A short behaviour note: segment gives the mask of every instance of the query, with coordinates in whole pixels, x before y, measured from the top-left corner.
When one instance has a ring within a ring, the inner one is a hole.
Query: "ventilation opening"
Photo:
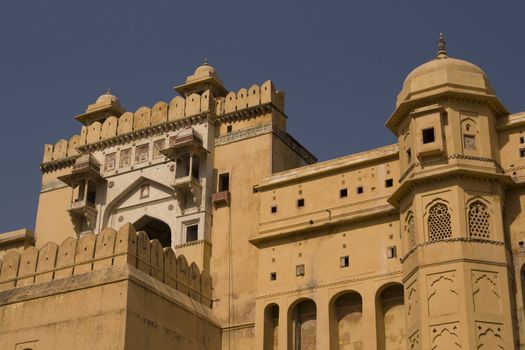
[[[387,248],[387,259],[392,259],[396,258],[397,254],[395,245]]]
[[[392,187],[393,185],[393,179],[386,179],[385,182],[385,187]]]
[[[297,202],[297,207],[304,207],[305,203],[305,200],[303,199],[298,199]]]
[[[275,272],[271,272],[270,275],[270,280],[273,281],[277,279],[277,273]]]
[[[426,144],[431,143],[435,141],[435,137],[434,128],[430,128],[422,130],[422,138],[423,144]]]
[[[277,206],[272,206],[271,209],[271,213],[273,214],[277,212]]]
[[[340,192],[340,198],[343,198],[348,196],[348,191],[345,187],[344,189],[341,189]]]
[[[341,257],[340,258],[340,266],[341,268],[348,267],[349,265],[349,256],[343,256]]]
[[[300,265],[296,265],[296,275],[297,277],[301,277],[305,275],[305,268],[304,264],[298,264]]]
[[[357,194],[362,194],[364,191],[363,186],[359,186],[358,188],[357,186]]]

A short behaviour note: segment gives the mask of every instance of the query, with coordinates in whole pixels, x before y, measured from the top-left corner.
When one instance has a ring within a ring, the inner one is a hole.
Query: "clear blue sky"
[[[525,111],[525,37],[523,22],[525,1],[248,1],[56,1],[3,1],[0,7],[0,100],[2,109],[0,135],[1,169],[0,232],[25,227],[33,228],[40,184],[40,164],[44,145],[78,133],[81,125],[72,119],[110,87],[127,109],[133,111],[142,105],[151,106],[159,100],[168,101],[176,95],[172,87],[181,83],[207,56],[229,89],[234,90],[272,79],[279,90],[285,90],[289,131],[321,160],[328,159],[396,142],[384,124],[394,108],[395,99],[405,77],[413,68],[434,57],[438,32],[445,32],[449,55],[471,61],[485,70],[504,105],[512,112]]]

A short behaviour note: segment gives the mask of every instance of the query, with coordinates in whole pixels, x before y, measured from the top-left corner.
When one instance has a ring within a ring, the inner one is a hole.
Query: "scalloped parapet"
[[[111,116],[102,121],[95,121],[87,125],[82,126],[80,135],[75,135],[68,140],[61,139],[54,145],[46,144],[44,148],[43,164],[78,156],[78,147],[110,139],[137,131],[155,127],[167,123],[181,121],[185,119],[208,113],[212,113],[219,117],[257,106],[271,104],[284,114],[284,93],[276,90],[272,82],[268,79],[261,86],[254,84],[249,89],[243,88],[236,92],[229,92],[226,97],[213,98],[209,90],[200,95],[192,94],[185,98],[178,96],[174,98],[168,103],[160,101],[150,108],[145,106],[138,108],[136,112],[126,112],[119,116]]]
[[[100,234],[85,234],[78,239],[68,238],[59,245],[49,242],[39,249],[30,247],[22,252],[10,251],[0,261],[0,290],[4,290],[46,282],[53,280],[65,278],[115,266],[130,265],[203,304],[211,307],[211,279],[207,272],[201,272],[195,263],[188,264],[183,255],[177,256],[171,248],[163,248],[158,240],[150,240],[144,231],[136,232],[134,227],[129,223],[124,225],[117,231],[110,228],[104,228]]]

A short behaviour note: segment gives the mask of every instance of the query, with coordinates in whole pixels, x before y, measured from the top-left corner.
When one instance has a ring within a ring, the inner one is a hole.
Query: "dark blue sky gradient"
[[[412,69],[435,56],[438,32],[446,33],[448,55],[471,61],[485,70],[504,105],[512,112],[525,111],[525,36],[522,17],[525,12],[525,1],[245,1],[58,1],[3,1],[0,7],[0,44],[1,160],[0,232],[34,225],[40,180],[38,165],[42,160],[43,145],[78,133],[81,125],[72,119],[110,87],[128,110],[133,111],[142,105],[151,106],[159,100],[168,101],[176,95],[172,87],[179,84],[207,57],[229,89],[234,90],[272,79],[279,90],[285,90],[289,132],[322,161],[395,142],[393,136],[383,125],[394,109],[395,99],[405,77]]]

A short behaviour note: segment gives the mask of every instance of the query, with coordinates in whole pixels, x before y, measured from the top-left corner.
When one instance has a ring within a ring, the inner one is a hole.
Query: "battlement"
[[[69,140],[61,139],[53,145],[45,144],[44,151],[43,163],[47,163],[77,156],[79,147],[125,135],[129,135],[136,131],[145,131],[149,129],[155,129],[162,130],[162,128],[153,128],[169,124],[180,126],[193,123],[195,117],[210,113],[220,117],[242,110],[265,104],[271,104],[283,113],[284,107],[284,93],[275,90],[272,81],[268,80],[260,86],[255,84],[247,89],[243,88],[237,92],[229,92],[226,97],[219,97],[215,98],[211,95],[209,90],[200,95],[195,93],[185,98],[178,96],[172,99],[169,104],[163,101],[158,102],[150,108],[144,106],[139,108],[134,112],[125,112],[120,117],[110,116],[102,122],[96,121],[82,127],[80,134],[72,136]]]
[[[39,249],[35,247],[30,247],[22,252],[12,251],[6,254],[0,262],[0,290],[4,290],[47,282],[114,266],[130,265],[199,302],[209,307],[211,306],[211,278],[208,273],[201,272],[195,263],[188,264],[184,255],[177,256],[171,248],[163,248],[158,240],[150,240],[144,231],[136,232],[132,224],[124,224],[118,231],[106,227],[99,235],[89,234],[83,235],[79,239],[69,238],[65,240],[59,245],[49,242]]]

